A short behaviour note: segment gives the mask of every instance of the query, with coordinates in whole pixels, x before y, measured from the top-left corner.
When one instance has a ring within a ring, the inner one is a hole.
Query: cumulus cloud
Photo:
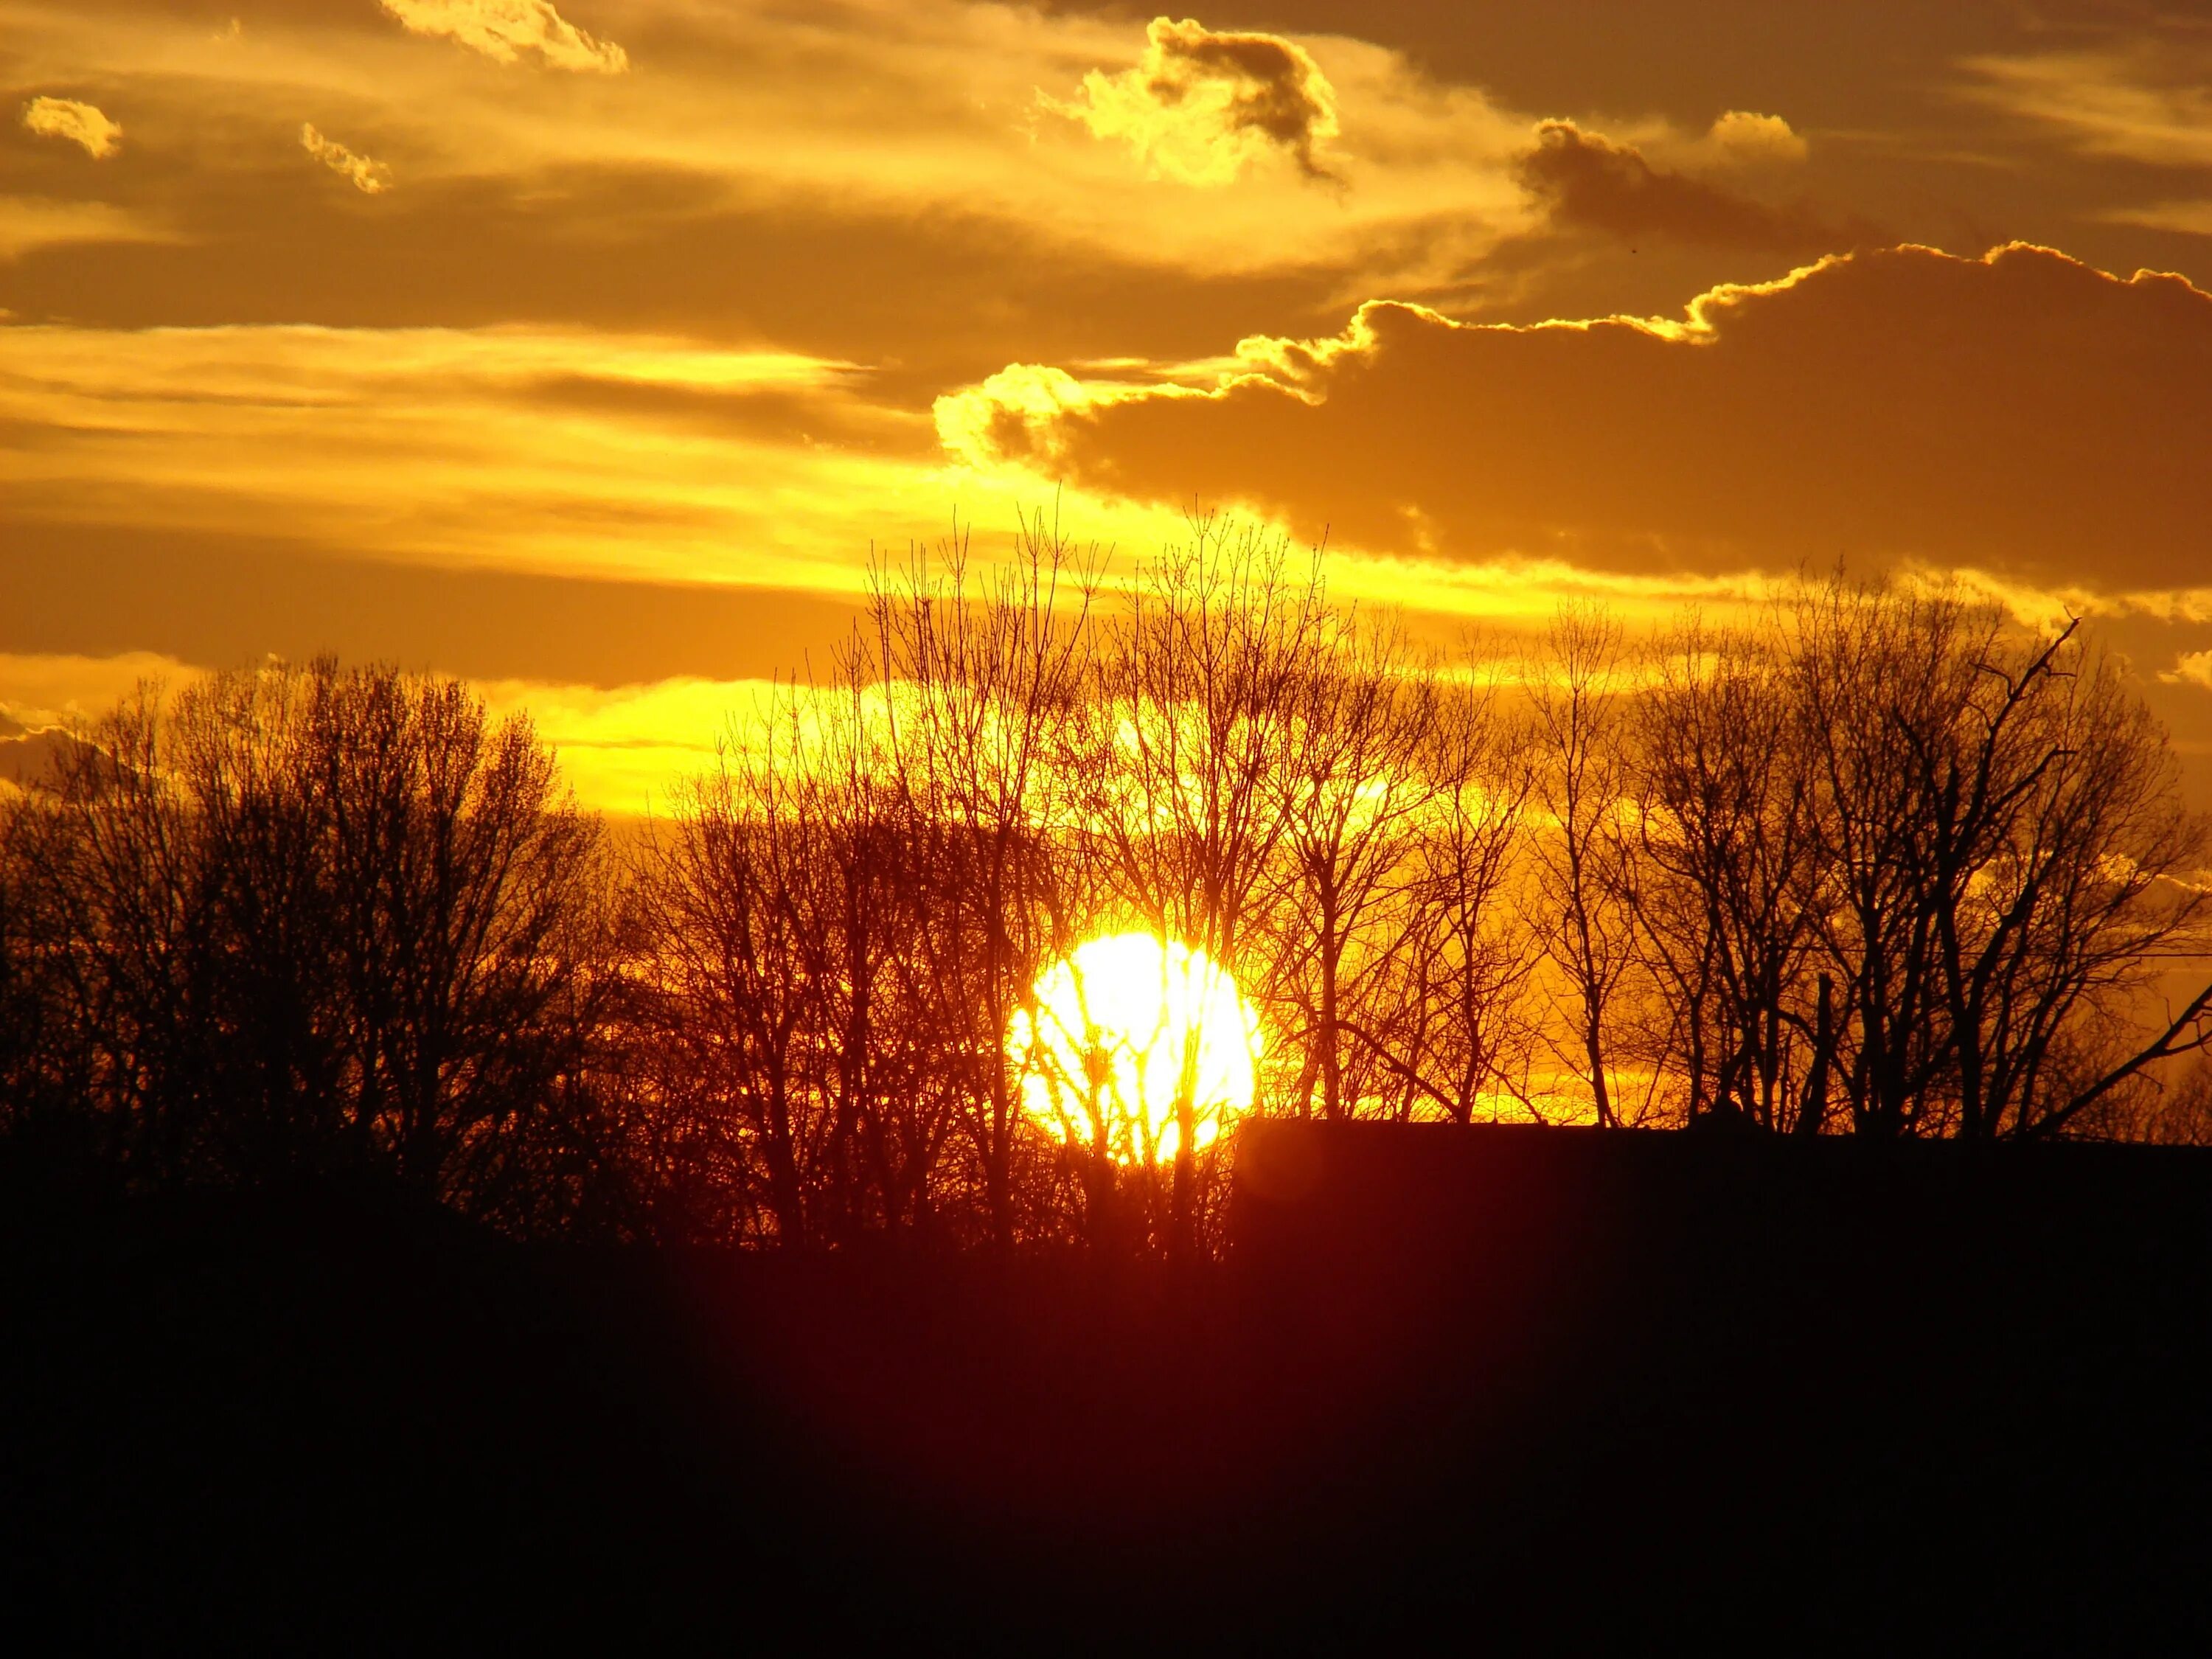
[[[1807,143],[1782,117],[1739,110],[1726,112],[1715,121],[1702,142],[1716,156],[1741,166],[1753,166],[1802,162],[1809,153]]]
[[[2014,244],[1969,260],[1915,246],[1824,259],[1775,283],[1711,289],[1678,322],[1622,319],[1520,326],[1464,325],[1405,303],[1368,302],[1342,335],[1317,341],[1257,338],[1238,348],[1243,368],[1212,387],[1127,387],[1040,422],[1034,407],[998,422],[963,408],[963,433],[990,434],[1000,457],[1137,500],[1237,501],[1371,550],[1554,558],[1630,572],[1784,568],[1801,562],[1911,560],[2117,592],[2198,587],[2212,565],[2212,295],[2170,274],[2117,279],[2049,249]]]
[[[2188,684],[2212,691],[2212,649],[2182,654],[2171,669],[2162,672],[2159,678],[2168,684]]]
[[[1310,179],[1332,178],[1317,157],[1317,148],[1340,131],[1334,90],[1310,54],[1290,40],[1267,33],[1211,31],[1196,21],[1158,17],[1148,26],[1146,52],[1138,66],[1115,76],[1094,70],[1085,76],[1080,97],[1070,102],[1043,97],[1045,106],[1084,124],[1097,138],[1125,140],[1156,173],[1192,185],[1210,185],[1231,183],[1248,163],[1271,150],[1286,154]]]
[[[322,135],[312,124],[302,124],[299,140],[307,154],[349,181],[362,192],[373,195],[385,192],[391,182],[390,169],[384,165]]]
[[[1634,146],[1582,128],[1571,121],[1554,119],[1538,124],[1536,145],[1520,160],[1520,176],[1526,189],[1547,205],[1553,222],[1566,227],[1596,230],[1629,239],[1655,235],[1686,242],[1806,254],[1855,239],[1852,228],[1832,224],[1801,205],[1775,207],[1742,191],[1656,167]],[[1740,156],[1758,152],[1768,160],[1787,153],[1781,136],[1795,137],[1784,122],[1739,115],[1723,118],[1708,141]]]
[[[988,465],[1001,454],[1018,453],[1034,460],[1052,460],[1060,455],[1058,434],[1064,418],[1097,407],[1102,398],[1073,376],[1057,368],[1016,363],[994,374],[979,385],[937,398],[934,416],[940,441],[950,453],[972,465]]]
[[[383,9],[414,33],[448,38],[502,63],[514,63],[525,52],[534,52],[547,67],[587,72],[623,73],[629,66],[626,52],[618,44],[601,40],[562,17],[550,0],[380,0]]]
[[[21,124],[34,134],[76,143],[94,159],[102,159],[118,153],[123,129],[94,105],[78,100],[39,95],[24,104]]]

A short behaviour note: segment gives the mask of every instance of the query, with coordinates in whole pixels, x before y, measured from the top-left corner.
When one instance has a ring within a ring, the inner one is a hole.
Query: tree
[[[1270,782],[1277,793],[1285,892],[1274,909],[1279,922],[1276,1000],[1304,1055],[1294,1100],[1301,1115],[1308,1114],[1317,1080],[1323,1116],[1341,1120],[1382,1093],[1364,1078],[1395,1058],[1383,1032],[1396,1024],[1410,981],[1402,963],[1418,937],[1407,921],[1422,876],[1419,853],[1439,805],[1455,781],[1437,775],[1448,704],[1431,666],[1415,660],[1395,625],[1340,611],[1321,617],[1283,687],[1288,707],[1287,743]],[[1409,1073],[1401,1060],[1392,1087]]]
[[[1101,645],[1061,767],[1074,792],[1075,830],[1101,863],[1102,885],[1133,923],[1206,954],[1265,999],[1270,992],[1255,946],[1269,935],[1266,915],[1283,828],[1284,794],[1276,783],[1295,738],[1293,686],[1322,629],[1323,606],[1317,564],[1294,570],[1285,543],[1203,516],[1193,520],[1190,543],[1166,551],[1131,585],[1126,611]],[[1187,1085],[1175,1105],[1177,1134],[1167,1230],[1174,1251],[1187,1254],[1196,1247],[1200,1200],[1196,1104]]]
[[[659,1108],[647,1115],[659,1231],[665,1236],[802,1245],[811,1237],[809,1196],[822,1126],[810,1102],[803,1048],[817,1015],[801,897],[808,827],[789,806],[788,758],[772,717],[757,747],[722,748],[715,771],[690,782],[672,826],[650,843],[637,892],[640,973],[634,1018]]]
[[[95,1125],[83,1108],[93,1085],[96,1036],[86,1024],[78,980],[84,966],[51,884],[41,879],[38,854],[50,830],[51,802],[39,795],[9,792],[0,785],[0,1138],[52,1169],[66,1168],[74,1178],[98,1178],[104,1168]]]
[[[20,869],[46,916],[76,1028],[89,1034],[82,1103],[114,1165],[135,1184],[259,1181],[306,1172],[376,1174],[514,1226],[544,1224],[560,1182],[582,1180],[592,1160],[578,1141],[593,1112],[584,1071],[598,989],[599,830],[561,792],[553,758],[520,718],[493,726],[478,700],[455,684],[324,662],[211,675],[170,699],[150,686],[82,734],[27,825]]]
[[[507,1213],[532,1201],[530,1158],[538,1133],[570,1133],[576,1124],[556,1125],[557,1107],[582,1104],[585,1049],[600,994],[606,870],[599,821],[578,811],[561,783],[554,757],[522,716],[492,724],[480,699],[461,684],[372,667],[342,673],[326,661],[310,671],[309,783],[328,800],[336,955],[345,977],[344,1024],[358,1133],[399,1177],[468,1211]]]
[[[1413,878],[1395,921],[1405,940],[1395,986],[1380,998],[1392,1012],[1378,1025],[1388,1069],[1401,1080],[1395,1115],[1404,1118],[1425,1103],[1462,1124],[1474,1120],[1480,1100],[1513,1099],[1534,1113],[1540,1110],[1527,1076],[1538,1032],[1528,991],[1544,949],[1523,908],[1528,884],[1526,812],[1535,779],[1528,730],[1501,715],[1495,684],[1477,678],[1478,662],[1469,660],[1466,675],[1439,685],[1437,717],[1422,763],[1435,788],[1421,815]]]
[[[988,579],[974,576],[964,534],[940,546],[935,564],[917,550],[896,580],[879,575],[872,596],[867,669],[898,689],[885,704],[891,763],[905,829],[920,851],[915,874],[929,898],[918,959],[903,964],[939,1052],[927,1075],[951,1083],[980,1176],[987,1237],[1001,1253],[1013,1246],[1018,1226],[1017,1178],[1028,1131],[1008,1042],[1018,1013],[1033,1011],[1038,975],[1079,942],[1088,908],[1080,848],[1066,827],[1066,783],[1052,769],[1067,749],[1066,726],[1084,691],[1099,561],[1096,550],[1079,551],[1041,517],[1022,521],[1012,559]]]
[[[1652,958],[1679,1012],[1687,1074],[1687,1115],[1718,1109],[1738,1112],[1767,1128],[1816,1130],[1824,1114],[1829,1049],[1804,999],[1818,908],[1826,899],[1817,864],[1808,745],[1766,636],[1690,626],[1658,657],[1656,682],[1638,699],[1632,719],[1639,830],[1633,896]],[[1794,1061],[1809,1042],[1813,1057],[1809,1070]]]
[[[2205,1045],[2212,987],[2139,1030],[2147,991],[2166,958],[2185,952],[2202,934],[2206,826],[2182,805],[2171,750],[2114,662],[2083,645],[2077,623],[2041,637],[1954,592],[1867,586],[1837,576],[1785,595],[1771,612],[1764,642],[1707,643],[1703,668],[1683,672],[1653,705],[1645,755],[1665,833],[1652,849],[1705,908],[1709,948],[1740,1076],[1756,1075],[1763,1091],[1748,1108],[1778,1127],[1786,1109],[1787,1068],[1759,1060],[1788,1030],[1810,1040],[1797,1127],[1819,1128],[1831,1084],[1843,1093],[1856,1133],[1878,1136],[2054,1134],[2152,1066]]]
[[[2081,644],[2077,621],[2048,639],[2021,638],[1992,611],[1952,598],[1856,594],[1833,585],[1813,613],[1831,655],[1858,671],[1843,684],[1857,721],[1882,733],[1852,738],[1854,793],[1832,789],[1826,804],[1838,848],[1872,840],[1871,813],[1892,814],[1895,866],[1884,881],[1854,873],[1856,932],[1841,940],[1861,1015],[1860,1115],[1877,1133],[1938,1127],[1971,1138],[2054,1133],[2146,1066],[2206,1045],[2212,986],[2191,996],[2154,1031],[2136,1032],[2135,1013],[2161,957],[2196,938],[2205,914],[2206,823],[2184,806],[2166,740],[2109,658]]]
[[[1621,672],[1626,639],[1618,623],[1595,610],[1569,607],[1558,613],[1529,691],[1542,763],[1536,773],[1534,798],[1550,822],[1538,841],[1538,894],[1550,955],[1565,986],[1562,1045],[1591,1091],[1596,1122],[1604,1127],[1620,1121],[1607,1048],[1616,996],[1637,962],[1632,915],[1627,899],[1629,854],[1623,818],[1629,789],[1624,754]]]

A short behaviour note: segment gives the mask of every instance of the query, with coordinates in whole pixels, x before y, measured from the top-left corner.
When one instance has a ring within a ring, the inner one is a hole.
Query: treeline
[[[79,733],[51,776],[0,806],[0,1124],[19,1161],[134,1188],[337,1176],[401,1182],[509,1231],[815,1247],[1011,1248],[1045,1243],[1202,1252],[1218,1235],[1231,1138],[1202,1144],[1203,1100],[1176,1101],[1177,1156],[1161,1169],[1115,1160],[1105,1111],[1065,1140],[1024,1110],[1018,1030],[1040,975],[1087,938],[1133,929],[1183,942],[1227,967],[1262,1015],[1260,1111],[1334,1117],[1512,1118],[1883,1136],[2194,1135],[2204,1117],[2204,1072],[2177,1069],[2212,1033],[2212,987],[2167,984],[2203,946],[2208,831],[2183,803],[2168,744],[2112,660],[2075,628],[2039,637],[1960,593],[1818,579],[1781,587],[1751,621],[1634,641],[1601,612],[1568,611],[1534,648],[1433,653],[1392,620],[1330,601],[1316,566],[1261,537],[1208,521],[1124,585],[1038,524],[988,577],[954,545],[888,578],[832,669],[732,718],[718,765],[635,836],[617,836],[571,804],[550,754],[521,719],[495,724],[464,687],[380,668],[266,667],[143,692]]]

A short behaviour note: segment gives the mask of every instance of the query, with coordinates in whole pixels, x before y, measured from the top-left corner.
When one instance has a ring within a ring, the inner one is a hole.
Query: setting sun
[[[1095,1147],[1121,1164],[1151,1163],[1174,1158],[1180,1144],[1177,1103],[1187,1099],[1193,1111],[1194,1146],[1203,1148],[1252,1103],[1261,1042],[1256,1014],[1228,973],[1202,951],[1141,932],[1092,939],[1048,969],[1036,984],[1034,1009],[1019,1012],[1008,1035],[1009,1051],[1022,1072],[1024,1105],[1036,1120],[1064,1142]]]
[[[36,1562],[8,1609],[67,1651],[636,1646],[881,1650],[1278,1651],[1316,1646],[1649,1649],[1680,1630],[1750,1651],[2196,1651],[2212,1486],[2212,0],[1582,0],[1565,5],[1078,0],[0,0],[0,1459]]]

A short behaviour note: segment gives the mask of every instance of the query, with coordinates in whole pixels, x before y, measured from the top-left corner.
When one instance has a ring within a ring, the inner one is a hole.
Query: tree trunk
[[[1826,1097],[1834,1048],[1832,1021],[1833,979],[1828,973],[1819,974],[1814,1052],[1805,1094],[1793,1130],[1797,1136],[1817,1136],[1822,1132],[1826,1109]]]

